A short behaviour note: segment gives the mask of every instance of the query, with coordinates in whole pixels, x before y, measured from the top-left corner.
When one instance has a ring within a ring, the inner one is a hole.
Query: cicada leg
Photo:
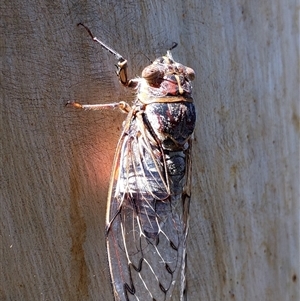
[[[79,109],[90,110],[96,111],[97,110],[110,109],[119,108],[122,112],[127,113],[131,110],[131,108],[129,104],[123,101],[118,102],[114,103],[102,104],[91,104],[93,105],[85,104],[81,104],[77,102],[73,102],[69,101],[65,106],[72,107]]]
[[[121,84],[127,87],[133,88],[137,86],[138,82],[138,81],[134,79],[132,80],[128,80],[127,69],[127,60],[123,58],[124,57],[110,47],[93,35],[88,27],[81,23],[76,24],[79,26],[83,26],[87,31],[93,40],[98,43],[105,49],[115,56],[118,61],[117,66],[116,64],[117,70],[117,75]]]

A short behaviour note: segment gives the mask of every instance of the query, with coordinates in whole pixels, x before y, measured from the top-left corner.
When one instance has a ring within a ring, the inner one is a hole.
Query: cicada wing
[[[185,152],[186,168],[185,181],[185,185],[182,194],[182,212],[183,232],[182,255],[181,278],[180,297],[180,301],[187,301],[187,280],[186,276],[187,272],[187,240],[189,229],[189,211],[191,194],[192,178],[192,162],[191,158],[192,154],[192,138],[188,140],[189,148]]]
[[[133,119],[130,115],[118,145],[113,168],[107,213],[107,247],[111,278],[114,290],[115,300],[126,301],[132,300],[149,301],[163,301],[170,300],[175,281],[181,273],[184,253],[185,225],[182,219],[183,215],[183,204],[176,205],[177,200],[173,199],[168,182],[168,174],[163,151],[155,141],[140,115]]]

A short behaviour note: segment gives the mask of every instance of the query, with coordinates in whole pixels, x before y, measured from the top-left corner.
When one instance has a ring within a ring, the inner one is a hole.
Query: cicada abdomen
[[[95,105],[82,105],[78,103],[68,103],[78,108],[96,110],[105,108],[118,107],[128,114],[116,151],[109,190],[106,220],[106,232],[107,250],[110,272],[115,301],[165,301],[170,300],[175,286],[181,286],[181,300],[186,300],[186,243],[188,227],[191,175],[191,136],[194,130],[196,117],[192,96],[191,82],[194,78],[194,70],[174,61],[169,49],[167,55],[157,59],[142,71],[142,77],[128,80],[127,75],[127,60],[93,36],[89,30],[83,25],[94,39],[118,58],[118,74],[121,84],[137,89],[137,96],[131,107],[125,102]]]

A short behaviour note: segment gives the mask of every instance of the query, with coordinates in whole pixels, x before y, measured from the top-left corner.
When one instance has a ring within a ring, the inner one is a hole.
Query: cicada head
[[[166,55],[155,59],[153,63],[145,68],[142,73],[142,79],[139,80],[138,97],[139,101],[143,103],[143,104],[156,102],[160,103],[165,102],[174,102],[187,101],[192,102],[192,87],[191,82],[195,77],[195,73],[193,69],[177,62],[172,58],[171,49],[167,51]]]
[[[142,77],[150,84],[158,84],[163,81],[166,76],[175,75],[183,76],[186,80],[191,81],[195,79],[195,73],[193,69],[189,67],[183,65],[174,61],[170,50],[168,50],[166,55],[158,58],[150,65],[145,68],[142,73]]]

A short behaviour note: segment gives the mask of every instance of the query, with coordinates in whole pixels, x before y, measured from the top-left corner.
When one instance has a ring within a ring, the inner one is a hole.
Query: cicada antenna
[[[178,45],[178,43],[177,42],[173,42],[171,48],[167,49],[170,51],[177,47]]]
[[[94,41],[100,44],[101,46],[112,54],[115,55],[116,59],[120,62],[125,61],[125,59],[117,52],[113,49],[108,46],[103,42],[93,35],[89,28],[82,23],[78,23],[77,26],[83,26]]]
[[[142,53],[142,55],[146,57],[150,62],[152,65],[153,62],[146,54]]]
[[[177,47],[178,43],[174,42],[173,41],[171,48],[170,47],[167,51],[167,57],[172,60],[173,60],[172,53],[171,55],[171,50],[172,50]]]

